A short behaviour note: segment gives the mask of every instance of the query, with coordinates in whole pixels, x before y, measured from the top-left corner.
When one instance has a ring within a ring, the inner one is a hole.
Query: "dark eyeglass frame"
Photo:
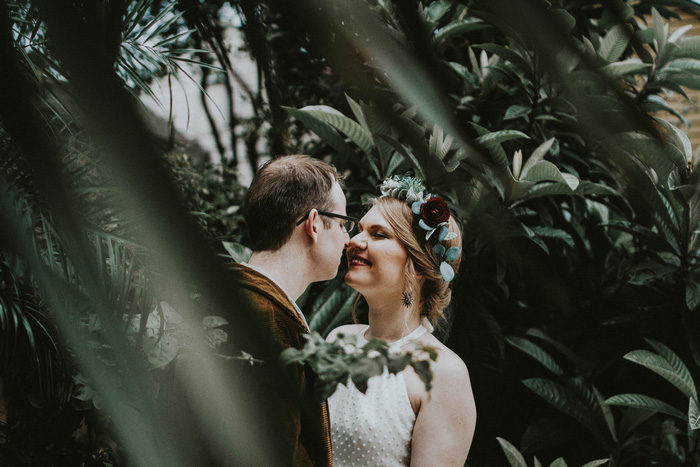
[[[345,221],[341,224],[343,232],[349,233],[353,231],[358,222],[357,218],[353,217],[330,212],[317,210],[318,214],[323,216],[339,218]],[[303,222],[309,218],[310,211],[295,224],[298,226]]]

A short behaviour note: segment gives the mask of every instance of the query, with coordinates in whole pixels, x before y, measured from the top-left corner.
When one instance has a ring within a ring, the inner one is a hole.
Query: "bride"
[[[442,317],[451,297],[450,282],[459,266],[461,237],[457,222],[451,218],[448,206],[443,199],[426,193],[420,180],[409,177],[395,177],[385,181],[381,187],[382,195],[360,221],[358,233],[350,240],[347,252],[349,268],[345,281],[363,296],[369,306],[369,325],[345,325],[332,331],[327,340],[334,340],[339,335],[358,335],[361,343],[374,337],[390,342],[390,351],[405,352],[422,347],[431,347],[437,349],[438,357],[431,365],[434,386],[428,393],[423,383],[410,366],[394,376],[386,372],[370,379],[367,393],[363,394],[349,382],[349,386],[340,385],[329,400],[334,466],[380,465],[385,466],[431,465],[464,466],[475,430],[476,410],[467,367],[459,357],[433,336],[431,323]]]

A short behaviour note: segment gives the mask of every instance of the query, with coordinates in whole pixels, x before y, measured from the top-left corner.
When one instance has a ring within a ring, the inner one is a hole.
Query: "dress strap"
[[[410,333],[402,338],[388,343],[390,352],[399,352],[400,348],[404,345],[416,340],[425,334],[428,330],[422,323]],[[363,346],[368,342],[365,336],[366,331],[370,328],[368,324],[366,327],[362,328],[358,335],[358,345]]]

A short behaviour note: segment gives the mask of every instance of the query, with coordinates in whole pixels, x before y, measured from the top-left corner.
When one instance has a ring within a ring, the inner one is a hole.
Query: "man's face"
[[[344,220],[338,218],[328,217],[325,219],[330,221],[330,227],[326,228],[322,227],[319,237],[318,252],[316,259],[318,278],[317,280],[328,280],[335,277],[343,255],[343,251],[349,240],[349,234],[343,231],[342,225]],[[332,203],[329,211],[337,214],[346,215],[346,200],[342,189],[338,183],[335,183],[331,191],[331,197]]]

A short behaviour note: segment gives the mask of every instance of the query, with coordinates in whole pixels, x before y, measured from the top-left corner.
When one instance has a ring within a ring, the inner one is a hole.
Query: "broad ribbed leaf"
[[[609,29],[601,42],[599,53],[602,58],[609,62],[613,62],[618,60],[627,47],[632,32],[630,26],[626,24],[617,24]]]
[[[681,411],[662,401],[642,394],[621,394],[610,397],[604,402],[609,405],[614,405],[649,410],[662,413],[685,420],[686,420],[686,416]]]
[[[569,185],[561,183],[539,183],[533,186],[527,194],[527,198],[532,198],[540,196],[557,195],[569,195],[582,196],[591,195],[614,196],[620,196],[620,194],[611,188],[606,186],[582,180],[576,190],[572,191]]]
[[[689,398],[695,397],[695,393],[694,386],[691,387],[688,383],[664,357],[645,350],[637,350],[626,354],[624,358],[641,365],[653,371],[668,381]]]
[[[521,175],[521,180],[536,182],[541,182],[545,181],[558,182],[563,184],[572,191],[559,169],[552,163],[548,161],[542,160],[532,166],[525,175]]]
[[[659,355],[666,359],[666,361],[670,364],[674,371],[683,381],[686,387],[689,389],[690,393],[685,395],[692,399],[697,397],[697,392],[696,387],[690,372],[687,367],[678,356],[672,350],[662,343],[651,339],[645,339],[656,351]]]
[[[367,122],[364,113],[360,104],[359,104],[346,94],[345,96],[348,103],[355,117],[360,125],[368,132],[372,131]]]
[[[645,73],[653,66],[642,62],[638,59],[629,59],[621,62],[615,62],[602,67],[598,70],[612,80],[616,80],[628,76]]]
[[[247,247],[239,243],[233,242],[229,242],[223,241],[222,244],[227,252],[235,261],[239,263],[243,262],[247,262],[252,254],[252,251]]]
[[[553,381],[541,378],[531,378],[522,381],[524,385],[540,396],[547,402],[565,414],[575,419],[585,427],[595,433],[596,422],[593,413],[586,409],[572,391]]]
[[[491,133],[487,129],[472,122],[471,124],[480,136],[477,141],[485,146],[493,158],[497,166],[504,171],[508,170],[509,164],[508,158],[499,141],[495,141],[495,137],[487,138]]]
[[[339,285],[335,282],[331,282],[324,289],[313,304],[311,308],[309,327],[311,331],[317,331],[324,337],[334,328],[348,321],[351,314],[351,307],[356,295],[354,291],[350,287],[343,283]]]
[[[689,279],[684,280],[685,286],[685,293],[686,305],[690,311],[695,311],[700,305],[700,284],[695,280]]]
[[[652,12],[653,24],[654,28],[657,51],[662,51],[666,45],[667,37],[668,37],[666,24],[662,17],[654,7],[652,7],[651,12]]]
[[[464,34],[472,31],[487,28],[491,26],[476,18],[468,18],[461,20],[453,21],[437,32],[433,38],[433,42],[437,43],[452,36]]]
[[[549,354],[542,348],[528,339],[512,336],[506,339],[507,342],[532,357],[545,367],[555,374],[559,375],[563,375],[563,370]]]
[[[425,179],[426,177],[421,164],[411,151],[393,138],[388,137],[383,135],[378,135],[378,139],[384,142],[389,144],[393,149],[414,167],[417,176],[422,179]]]
[[[688,419],[691,429],[696,430],[700,429],[700,408],[698,402],[696,398],[691,398],[689,401]]]
[[[529,136],[522,132],[515,130],[501,130],[499,131],[492,132],[478,138],[477,142],[485,145],[489,143],[502,143],[513,139],[524,138],[529,139]]]
[[[521,453],[509,442],[503,438],[497,437],[497,439],[501,446],[511,466],[512,467],[528,467]]]
[[[609,459],[599,459],[601,460],[597,460],[589,462],[582,466],[583,467],[596,467],[600,466],[609,462]]]
[[[528,77],[533,75],[532,65],[518,53],[518,52],[511,48],[507,48],[496,44],[474,44],[473,48],[479,48],[488,52],[494,54],[511,63],[517,67]]]
[[[567,465],[563,458],[558,458],[550,464],[550,467],[567,467]]]
[[[609,430],[611,436],[613,440],[617,442],[617,432],[614,417],[610,408],[605,402],[605,400],[603,396],[597,388],[594,385],[592,388],[598,404],[602,412],[607,426]]]
[[[532,167],[543,159],[547,154],[556,140],[555,138],[550,138],[550,139],[539,145],[533,152],[523,165],[520,178],[521,179],[527,174]]]
[[[662,126],[669,134],[669,139],[681,152],[684,157],[686,162],[691,161],[693,156],[692,147],[690,140],[686,134],[674,125],[663,119],[656,117],[653,119]],[[685,165],[682,167],[677,167],[682,170],[685,169]]]
[[[305,112],[333,126],[339,131],[347,136],[367,154],[371,154],[374,145],[370,134],[359,124],[331,107],[322,105],[301,107],[300,111]]]
[[[694,36],[686,36],[679,39],[676,43],[679,47],[678,55],[687,58],[700,59],[700,37]]]
[[[575,246],[574,241],[570,234],[563,230],[555,228],[543,226],[534,226],[530,228],[534,233],[541,237],[548,238],[558,239],[563,241],[572,248]]]
[[[283,109],[300,121],[324,141],[345,157],[352,158],[355,153],[351,146],[341,137],[337,130],[327,123],[312,114],[293,108],[283,106]]]
[[[527,106],[519,105],[511,105],[506,111],[504,116],[504,120],[511,120],[526,116],[531,112],[532,112],[532,108]]]
[[[673,146],[667,143],[660,142],[656,139],[649,136],[637,133],[627,133],[618,137],[618,144],[627,151],[648,162],[658,175],[660,180],[666,181],[670,172],[676,169],[685,167],[685,158],[679,150]]]
[[[628,221],[609,221],[607,222],[602,222],[600,225],[627,232],[631,234],[644,244],[656,250],[665,250],[672,251],[673,247],[664,236],[643,225]]]

